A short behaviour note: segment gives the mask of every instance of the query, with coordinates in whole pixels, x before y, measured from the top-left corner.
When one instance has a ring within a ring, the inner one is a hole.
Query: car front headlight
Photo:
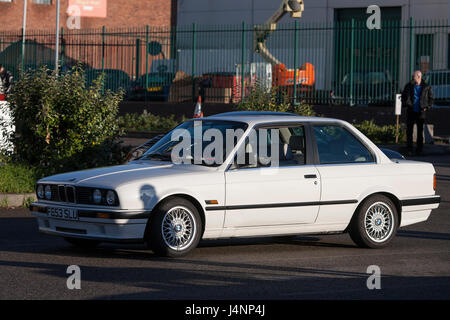
[[[93,200],[95,204],[100,204],[102,199],[102,194],[100,190],[99,189],[95,189],[93,192]]]
[[[44,188],[44,186],[42,185],[38,185],[37,190],[37,196],[39,199],[43,199],[45,195]]]
[[[47,200],[51,200],[52,196],[51,188],[50,185],[46,185],[48,186],[45,186],[45,197]]]
[[[106,195],[106,201],[108,205],[114,205],[116,202],[116,197],[114,191],[110,190],[109,190]]]

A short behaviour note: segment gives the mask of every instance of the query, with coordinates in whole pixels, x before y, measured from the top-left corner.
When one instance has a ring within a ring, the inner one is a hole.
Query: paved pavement
[[[450,299],[450,155],[416,157],[416,160],[431,161],[436,165],[438,182],[437,193],[443,197],[440,209],[433,211],[429,221],[401,229],[390,247],[378,250],[357,248],[347,235],[313,236],[275,238],[261,238],[205,241],[190,255],[181,259],[169,259],[156,257],[142,245],[127,245],[105,244],[92,251],[84,251],[73,247],[59,238],[38,234],[36,222],[26,210],[0,210],[0,299],[228,299],[262,299],[277,300],[324,299]],[[81,290],[68,290],[66,284],[68,277],[67,268],[71,265],[78,265],[81,270]],[[379,266],[381,273],[381,289],[368,290],[367,285],[369,275],[366,271],[370,265]]]

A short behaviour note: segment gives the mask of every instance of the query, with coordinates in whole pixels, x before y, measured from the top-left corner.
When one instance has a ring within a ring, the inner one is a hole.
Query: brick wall
[[[109,0],[107,6],[107,18],[81,18],[81,28],[98,28],[104,25],[107,27],[124,27],[141,26],[149,24],[151,26],[168,26],[176,22],[176,14],[177,0]],[[52,5],[36,4],[32,0],[28,0],[27,21],[27,29],[32,30],[54,29],[56,21],[56,0],[52,0]],[[11,2],[0,2],[0,10],[1,20],[0,31],[11,30],[20,30],[22,27],[23,7],[24,3],[23,0],[14,0]],[[68,0],[61,0],[61,12],[60,16],[61,26],[66,28]]]

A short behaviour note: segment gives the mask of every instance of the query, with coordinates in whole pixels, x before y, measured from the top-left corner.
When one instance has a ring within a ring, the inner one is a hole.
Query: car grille
[[[57,188],[57,192],[56,194],[58,198],[59,199],[55,201],[75,203],[76,195],[75,187],[74,186],[64,185],[58,185]],[[52,191],[52,195],[54,195],[53,194],[53,190]],[[52,196],[52,201],[54,197]]]
[[[58,186],[56,185],[50,185],[52,197],[51,196],[51,201],[60,201],[60,199],[58,193]]]
[[[94,188],[86,187],[78,187],[71,185],[67,185],[49,184],[51,191],[52,195],[50,201],[56,202],[71,203],[91,205],[94,204],[93,196],[93,192]],[[107,191],[102,189],[100,189],[104,198]],[[114,207],[119,205],[117,199]],[[105,205],[105,201],[100,205]]]
[[[90,188],[81,187],[77,187],[77,203],[82,204],[91,204],[93,203],[92,194],[92,189]]]

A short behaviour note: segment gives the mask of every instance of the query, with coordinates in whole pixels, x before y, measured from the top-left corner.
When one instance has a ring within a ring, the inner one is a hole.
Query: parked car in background
[[[395,88],[390,74],[387,70],[386,72],[366,72],[368,73],[354,72],[352,78],[350,73],[345,74],[341,81],[331,93],[332,103],[335,104],[375,105],[381,105],[392,104],[395,94]]]
[[[88,69],[85,73],[86,78],[86,82],[87,87],[90,87],[95,79],[96,79],[103,73],[105,74],[104,83],[104,90],[110,90],[116,92],[120,90],[120,89],[125,90],[129,87],[130,83],[130,79],[127,73],[121,70],[115,69]]]
[[[153,251],[160,255],[176,257],[183,256],[195,248],[201,239],[331,233],[348,233],[358,246],[372,248],[383,248],[391,242],[399,228],[427,220],[432,210],[439,206],[440,196],[436,195],[436,178],[433,164],[399,159],[392,161],[364,135],[347,122],[334,119],[307,117],[284,113],[262,112],[232,112],[186,121],[160,139],[138,159],[124,165],[60,174],[40,179],[36,186],[38,201],[31,204],[30,210],[37,219],[40,232],[65,238],[69,242],[80,247],[92,247],[101,242],[146,242]],[[211,149],[211,135],[231,135],[231,139],[224,139],[229,145]]]
[[[435,105],[450,105],[450,70],[433,70],[425,74],[423,78],[432,88],[435,100]]]
[[[170,88],[175,75],[174,73],[164,72],[152,72],[145,75],[141,76],[138,80],[133,82],[127,93],[126,99],[136,101],[167,101],[170,93]]]

